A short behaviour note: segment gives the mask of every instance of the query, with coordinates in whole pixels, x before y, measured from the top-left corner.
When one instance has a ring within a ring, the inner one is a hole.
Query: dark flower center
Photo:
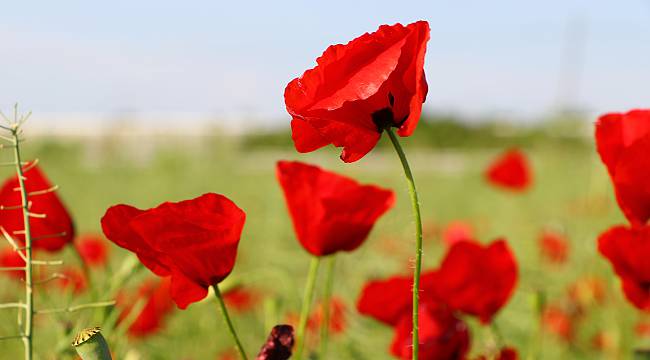
[[[402,120],[395,121],[393,110],[395,99],[393,95],[389,91],[388,98],[389,106],[376,111],[371,114],[372,120],[376,126],[379,133],[381,133],[385,130],[391,127],[400,127],[408,117],[408,113]]]

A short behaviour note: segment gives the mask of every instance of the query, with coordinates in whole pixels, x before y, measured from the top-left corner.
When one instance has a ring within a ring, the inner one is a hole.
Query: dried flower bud
[[[288,325],[276,325],[271,332],[256,358],[256,360],[284,360],[289,359],[292,353],[291,351],[294,344],[294,330],[292,326]]]

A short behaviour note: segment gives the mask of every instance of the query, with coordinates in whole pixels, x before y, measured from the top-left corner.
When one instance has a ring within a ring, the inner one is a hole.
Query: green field
[[[290,148],[253,146],[236,138],[198,137],[32,139],[23,144],[28,157],[38,157],[51,180],[61,186],[60,193],[72,213],[80,233],[100,231],[99,220],[110,204],[125,203],[146,209],[166,200],[177,201],[209,192],[224,193],[248,213],[240,246],[237,263],[229,280],[257,289],[264,296],[254,311],[233,318],[250,356],[258,350],[272,325],[283,322],[289,313],[298,313],[309,260],[295,238],[281,191],[275,179],[275,162],[284,158],[314,163],[349,176],[396,190],[398,198],[396,206],[380,219],[368,240],[357,252],[338,255],[334,293],[347,303],[347,328],[344,334],[333,337],[328,359],[387,359],[393,330],[357,313],[354,305],[363,285],[368,279],[408,273],[414,245],[410,205],[398,158],[384,146],[355,164],[342,164],[333,148],[301,156]],[[454,219],[473,223],[480,242],[506,236],[519,264],[520,276],[515,295],[495,319],[504,342],[517,348],[522,358],[559,359],[628,358],[634,348],[644,345],[633,333],[639,315],[624,300],[609,265],[596,252],[596,238],[601,231],[624,220],[615,203],[607,174],[591,145],[538,142],[525,148],[533,164],[534,186],[525,194],[503,192],[487,185],[482,176],[483,169],[508,141],[487,147],[414,147],[407,138],[404,142],[420,193],[425,228],[439,227]],[[117,359],[213,359],[232,345],[213,299],[173,312],[160,334],[134,342],[105,330]],[[571,345],[540,329],[535,303],[540,292],[549,303],[563,298],[568,285],[587,276],[600,276],[608,283],[605,304],[591,306],[577,326],[577,337]],[[58,347],[65,349],[72,339],[64,331],[99,325],[100,311],[85,311],[54,316],[38,315],[35,346],[40,359],[55,359]],[[112,275],[131,254],[112,245],[112,259],[108,272],[94,274],[94,290],[79,298],[66,297],[53,288],[37,289],[37,307],[41,308],[108,299],[107,285]],[[540,260],[537,238],[542,229],[549,226],[564,231],[572,244],[568,264],[552,267]],[[492,346],[494,336],[489,328],[481,328],[475,320],[467,319],[471,327],[473,356]],[[435,232],[429,232],[425,239],[424,268],[435,268],[445,249]],[[20,285],[2,278],[0,282],[0,302],[16,301],[22,294]],[[0,336],[17,333],[15,310],[0,309]],[[23,345],[16,340],[0,342],[0,359],[21,359]],[[615,342],[606,352],[594,350],[591,339],[598,331],[606,331]],[[152,276],[146,269],[130,277],[126,287],[136,286],[142,278]],[[61,255],[68,263],[76,263],[69,248]],[[3,178],[11,175],[10,169],[2,169]],[[69,353],[60,358],[75,358]],[[2,154],[4,162],[11,154]]]

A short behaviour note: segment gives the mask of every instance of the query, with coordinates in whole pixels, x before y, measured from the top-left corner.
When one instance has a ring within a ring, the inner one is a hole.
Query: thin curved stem
[[[296,359],[301,360],[305,345],[306,329],[308,319],[310,311],[310,308],[313,297],[318,269],[320,262],[320,257],[313,256],[311,260],[308,276],[303,298],[297,336],[297,344]]]
[[[420,280],[422,256],[423,252],[422,245],[422,224],[417,191],[414,179],[408,162],[405,154],[399,142],[397,137],[391,128],[387,128],[386,131],[399,157],[403,167],[404,173],[408,186],[414,220],[415,220],[415,234],[416,246],[415,261],[413,281],[413,296],[412,300],[413,310],[412,318],[413,330],[412,334],[413,344],[412,359],[417,360],[419,353],[419,302]]]
[[[248,360],[247,356],[240,340],[235,330],[232,322],[229,315],[221,293],[217,284],[212,286],[214,290],[223,318],[235,343],[240,356],[242,360]]]
[[[23,339],[25,355],[25,360],[31,360],[33,356],[33,343],[32,339],[33,327],[33,318],[34,314],[33,301],[32,267],[33,263],[32,258],[32,240],[30,222],[28,195],[25,186],[25,177],[23,172],[19,142],[19,128],[16,126],[11,128],[11,132],[14,140],[14,157],[17,177],[19,184],[24,227],[25,251],[25,307],[26,313],[24,327],[24,335]]]
[[[331,303],[335,264],[335,255],[331,255],[326,260],[326,277],[322,303],[322,317],[320,333],[320,340],[319,359],[325,359],[328,345],[329,331],[330,325]]]

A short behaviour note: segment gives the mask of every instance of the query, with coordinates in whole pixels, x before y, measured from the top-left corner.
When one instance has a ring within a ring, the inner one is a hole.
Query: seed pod
[[[88,328],[81,331],[76,335],[72,343],[73,346],[82,360],[113,360],[107,343],[104,337],[102,336],[100,327],[94,327],[92,328]]]

